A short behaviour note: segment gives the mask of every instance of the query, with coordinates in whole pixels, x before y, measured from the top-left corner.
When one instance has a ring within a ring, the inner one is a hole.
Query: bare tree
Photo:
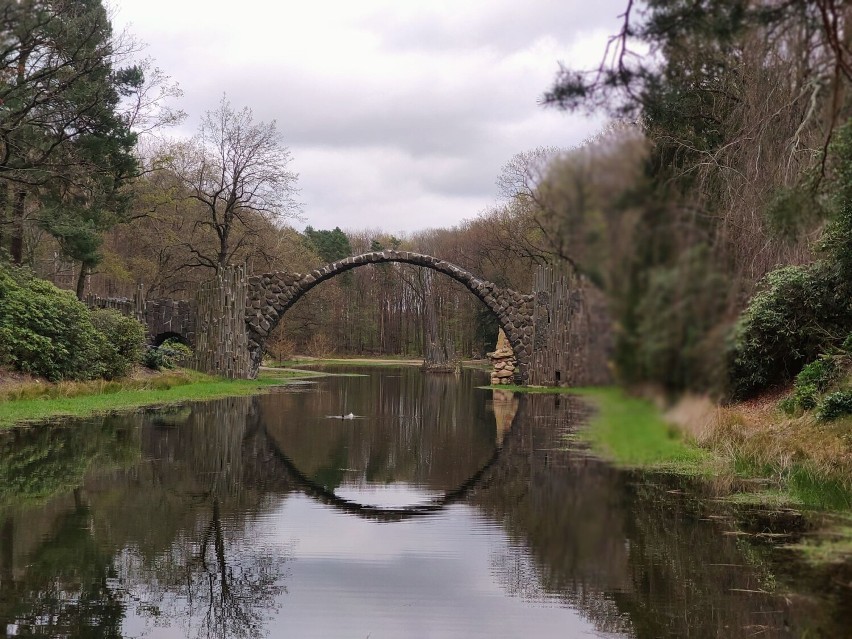
[[[216,268],[226,267],[240,248],[258,234],[257,220],[278,221],[298,215],[298,205],[295,201],[297,174],[288,170],[292,155],[283,143],[275,121],[257,123],[248,107],[236,111],[224,95],[217,108],[205,114],[197,134],[190,143],[179,148],[171,160],[171,167],[182,182],[188,198],[197,202],[204,210],[204,216],[195,223],[196,228],[209,229],[216,235],[217,250],[214,254],[197,245],[186,244],[200,266]],[[234,233],[241,226],[242,233]]]

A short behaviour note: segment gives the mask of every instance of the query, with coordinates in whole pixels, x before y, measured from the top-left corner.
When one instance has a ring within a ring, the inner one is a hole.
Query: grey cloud
[[[317,226],[344,216],[373,226],[385,224],[395,231],[455,222],[477,214],[494,200],[497,173],[513,154],[541,145],[572,145],[591,134],[599,122],[554,112],[546,117],[537,102],[556,70],[558,61],[544,58],[534,73],[525,71],[530,48],[535,41],[548,35],[567,45],[581,33],[613,24],[613,16],[623,9],[621,0],[602,0],[592,5],[541,0],[522,11],[517,3],[499,0],[474,18],[475,28],[446,16],[439,20],[427,13],[411,20],[403,13],[364,14],[359,27],[374,29],[385,55],[412,62],[410,68],[394,66],[375,71],[365,62],[362,74],[350,63],[347,74],[312,67],[311,60],[264,58],[248,63],[223,64],[211,51],[227,53],[228,41],[207,42],[202,34],[188,26],[185,38],[158,32],[138,34],[150,43],[149,52],[182,86],[186,94],[180,106],[191,115],[181,132],[191,134],[203,112],[215,106],[224,90],[235,106],[250,106],[259,120],[277,120],[286,144],[293,150],[293,170],[302,174],[302,200],[307,220]],[[324,159],[299,157],[317,150],[325,151]],[[355,173],[367,179],[371,190],[359,185]],[[404,220],[395,210],[412,211]],[[338,153],[338,161],[331,162],[329,153]],[[428,213],[439,205],[441,214]]]
[[[625,11],[626,0],[599,0],[595,2],[566,2],[562,0],[540,0],[523,6],[513,0],[490,3],[487,9],[465,21],[454,21],[432,14],[412,16],[403,13],[371,12],[361,23],[366,28],[373,28],[381,24],[384,41],[390,49],[404,50],[415,49],[467,49],[477,46],[488,46],[503,52],[510,52],[527,46],[536,39],[550,36],[567,43],[579,32],[617,26],[617,17]]]

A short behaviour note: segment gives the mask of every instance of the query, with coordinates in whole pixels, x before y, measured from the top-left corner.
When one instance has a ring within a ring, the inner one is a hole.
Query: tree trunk
[[[8,212],[9,184],[4,180],[0,180],[0,255],[2,253],[5,243],[6,226],[8,222]]]
[[[10,246],[11,259],[13,263],[20,266],[23,262],[24,232],[25,207],[27,192],[23,189],[16,191],[13,204],[12,215],[12,228]]]
[[[86,281],[87,276],[89,271],[89,266],[85,263],[81,263],[80,271],[78,277],[76,287],[76,295],[78,299],[82,301],[84,297]]]

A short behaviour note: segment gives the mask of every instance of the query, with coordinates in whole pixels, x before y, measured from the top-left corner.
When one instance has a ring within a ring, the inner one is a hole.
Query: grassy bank
[[[595,405],[596,411],[587,428],[581,435],[592,447],[595,452],[618,465],[673,472],[692,475],[709,475],[719,470],[720,460],[713,452],[698,446],[683,434],[677,427],[666,421],[654,404],[647,400],[626,395],[622,390],[615,388],[571,389],[587,398]]]
[[[777,398],[722,407],[705,398],[686,396],[665,412],[648,400],[630,396],[618,388],[594,388],[586,389],[501,387],[496,388],[532,393],[572,393],[587,398],[597,409],[586,427],[576,434],[579,439],[589,444],[593,452],[617,465],[643,470],[675,473],[705,480],[711,494],[735,508],[811,511],[819,522],[812,525],[820,531],[794,546],[812,563],[845,562],[852,556],[852,418],[821,423],[811,415],[786,416],[777,407]]]
[[[135,409],[141,407],[255,394],[298,378],[309,377],[310,373],[291,371],[263,371],[256,380],[229,380],[187,370],[179,370],[154,375],[117,381],[65,382],[54,384],[31,382],[13,385],[0,391],[0,428],[26,422],[33,422],[62,417],[83,417],[108,412]]]
[[[578,434],[600,456],[621,466],[743,480],[764,479],[772,494],[749,491],[732,497],[740,502],[770,500],[776,503],[840,510],[852,510],[852,417],[821,423],[813,415],[787,416],[778,409],[776,397],[722,407],[706,398],[686,396],[664,412],[649,400],[631,396],[618,388],[562,388],[501,386],[496,388],[532,393],[572,393],[588,398],[597,408],[587,427]]]

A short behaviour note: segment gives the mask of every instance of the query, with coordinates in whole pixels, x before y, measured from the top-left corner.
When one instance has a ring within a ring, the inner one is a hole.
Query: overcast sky
[[[298,173],[304,219],[296,228],[378,228],[394,232],[453,225],[479,214],[497,200],[495,180],[501,168],[514,154],[540,146],[574,146],[597,131],[603,122],[540,107],[539,100],[554,78],[560,60],[573,66],[596,65],[610,34],[616,31],[625,0],[528,0],[523,4],[513,0],[275,0],[111,0],[116,29],[126,28],[148,46],[145,53],[178,82],[185,93],[180,105],[190,116],[178,134],[192,135],[202,112],[215,107],[225,91],[235,107],[249,106],[258,120],[276,120],[293,157],[291,168]]]

